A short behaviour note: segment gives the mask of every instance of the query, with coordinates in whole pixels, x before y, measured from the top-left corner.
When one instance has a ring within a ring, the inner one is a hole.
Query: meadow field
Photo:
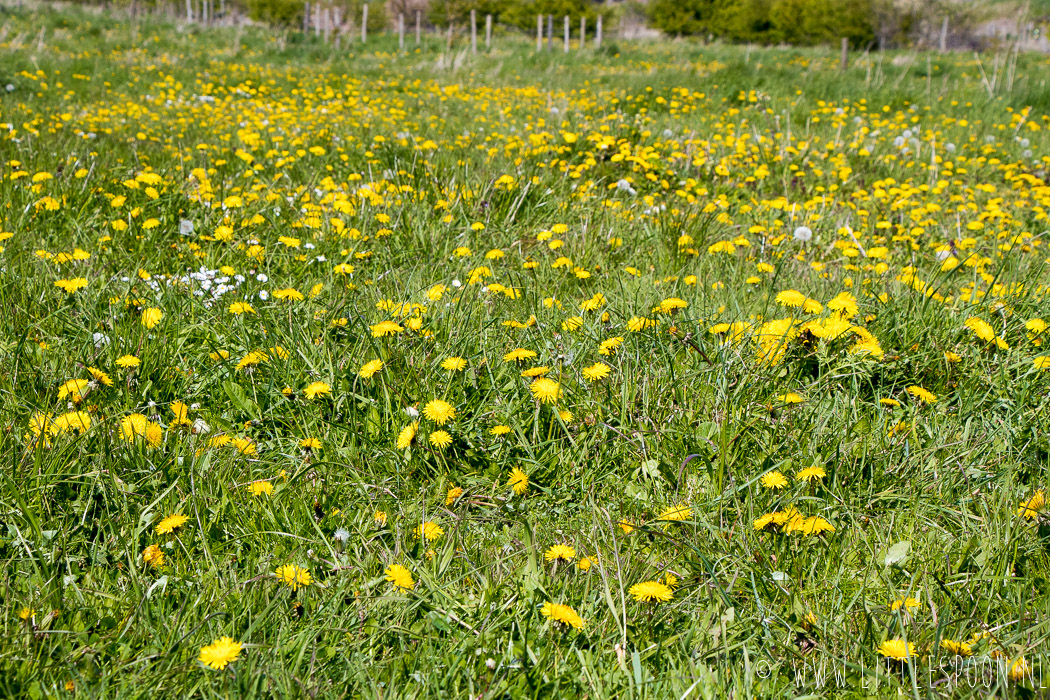
[[[0,11],[0,656],[0,697],[469,697],[474,698],[1035,697],[1050,681],[1050,514],[1044,511],[1050,461],[1050,149],[1050,56],[854,52],[844,73],[836,51],[608,40],[600,50],[536,52],[530,38],[499,33],[490,52],[434,36],[400,51],[392,34],[338,48],[292,31],[191,26],[35,5]]]

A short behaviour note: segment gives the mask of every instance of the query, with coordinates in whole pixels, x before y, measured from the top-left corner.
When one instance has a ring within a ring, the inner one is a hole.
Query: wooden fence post
[[[597,18],[596,29],[596,34],[595,45],[596,49],[601,49],[602,41],[603,17],[600,13]]]
[[[537,23],[536,46],[536,52],[542,52],[543,30],[543,15],[537,15]]]
[[[415,42],[418,47],[421,42],[421,11],[416,9],[415,20]]]
[[[310,18],[310,14],[311,10],[309,0],[304,5],[303,26],[303,30],[304,34],[307,34],[309,30]]]
[[[472,55],[476,56],[477,52],[477,33],[476,10],[472,8],[470,12],[471,36],[471,47]]]
[[[314,37],[320,37],[321,21],[321,8],[319,2],[314,2],[314,14],[313,18],[314,30]]]
[[[579,49],[583,50],[585,46],[586,28],[586,18],[583,16],[581,16],[580,21],[580,38]]]
[[[553,15],[548,15],[547,20],[548,28],[547,47],[550,51],[553,47]]]
[[[398,16],[398,26],[399,46],[399,50],[404,51],[404,35],[405,29],[404,18],[404,14],[400,13]]]
[[[485,38],[486,50],[491,50],[492,24],[492,15],[490,14],[486,16],[486,30],[485,28],[486,37]]]
[[[567,14],[564,18],[564,53],[569,54],[570,37],[570,19]]]
[[[848,60],[849,42],[848,38],[841,38],[841,51],[840,68],[844,73],[848,68]]]
[[[364,3],[362,7],[362,15],[361,38],[361,43],[366,43],[367,37],[367,30],[368,10],[369,6],[368,3]]]

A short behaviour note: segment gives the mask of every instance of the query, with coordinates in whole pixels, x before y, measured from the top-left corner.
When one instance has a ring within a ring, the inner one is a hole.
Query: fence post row
[[[312,26],[315,37],[323,36],[325,43],[329,42],[331,31],[338,29],[342,35],[343,20],[341,9],[322,7],[320,0],[306,0],[303,5],[303,33],[308,34]],[[191,22],[196,18],[206,24],[213,14],[213,0],[201,0],[199,13],[195,11],[196,0],[186,0],[187,20]],[[473,54],[477,55],[477,10],[470,10],[471,48]],[[536,35],[536,52],[543,51],[544,27],[544,14],[537,16]],[[493,15],[487,14],[485,18],[485,49],[491,51],[493,28]],[[405,17],[403,13],[398,13],[398,44],[400,51],[405,49]],[[361,42],[366,44],[369,4],[365,2],[362,6]],[[570,15],[563,16],[564,37],[564,53],[570,53]],[[415,41],[417,46],[421,45],[422,25],[421,10],[415,10]],[[579,31],[579,49],[586,48],[587,19],[581,16]],[[603,36],[603,17],[598,14],[594,46],[600,49]],[[553,49],[553,15],[547,15],[547,49]],[[843,39],[842,67],[844,71],[847,63],[848,39]]]

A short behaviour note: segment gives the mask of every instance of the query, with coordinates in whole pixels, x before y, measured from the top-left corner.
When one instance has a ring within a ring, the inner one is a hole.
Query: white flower
[[[264,283],[268,281],[268,277],[265,273],[260,273],[256,276],[256,280],[260,282]]]
[[[189,220],[184,219],[180,221],[179,227],[179,231],[180,235],[191,235],[194,231],[194,223]]]
[[[268,291],[266,290],[261,290],[258,294],[259,298],[264,301],[268,300],[268,299],[270,295]]]
[[[410,407],[405,408],[405,412],[408,417],[414,419],[418,417],[419,413],[418,409],[413,406],[408,406]]]
[[[110,338],[106,335],[98,332],[94,332],[92,338],[96,349],[100,349],[110,343]]]
[[[795,240],[802,242],[807,242],[811,240],[813,234],[811,228],[804,226],[799,226],[794,231],[793,236]]]

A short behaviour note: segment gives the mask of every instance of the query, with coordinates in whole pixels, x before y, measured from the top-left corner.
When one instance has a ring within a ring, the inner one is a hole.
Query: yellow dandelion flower
[[[413,536],[417,539],[423,538],[427,541],[433,541],[441,538],[444,534],[444,530],[437,523],[430,521],[425,521],[413,530]]]
[[[113,385],[112,379],[110,377],[106,372],[93,367],[86,367],[86,370],[91,374],[95,381],[102,385],[109,387]]]
[[[761,477],[760,482],[765,488],[775,490],[782,489],[788,485],[788,480],[778,469],[767,473]]]
[[[204,665],[216,670],[223,670],[231,663],[238,659],[243,648],[243,644],[225,636],[216,640],[211,644],[201,648],[198,661]]]
[[[508,363],[515,362],[519,362],[537,357],[537,353],[531,350],[520,348],[518,348],[504,355],[504,361]]]
[[[454,419],[456,415],[456,409],[449,403],[441,399],[433,399],[425,405],[423,413],[430,420],[439,425],[443,425],[448,422]]]
[[[545,617],[553,621],[575,629],[581,629],[585,626],[585,622],[570,606],[554,603],[549,601],[544,603],[541,609],[541,614]]]
[[[967,642],[960,642],[948,639],[942,639],[940,644],[941,648],[947,651],[951,654],[966,657],[972,656],[973,652],[972,645]]]
[[[399,434],[396,441],[396,449],[401,450],[407,449],[414,440],[418,430],[419,425],[418,421],[414,421],[403,428]]]
[[[263,495],[271,495],[274,489],[274,486],[272,482],[265,480],[257,480],[248,484],[248,492],[257,497]]]
[[[404,328],[395,322],[387,320],[388,321],[383,321],[370,327],[373,337],[380,338],[403,332]]]
[[[455,372],[462,371],[467,365],[466,359],[454,356],[445,358],[441,363],[441,367],[445,370],[451,372]]]
[[[612,369],[607,365],[601,362],[596,363],[582,370],[583,377],[592,382],[597,382],[603,379],[609,375]]]
[[[692,517],[693,513],[689,507],[683,504],[678,504],[664,509],[657,517],[657,521],[674,522],[683,521]]]
[[[142,311],[141,318],[142,325],[148,329],[152,329],[158,325],[162,319],[164,314],[161,309],[154,307],[148,307]]]
[[[913,644],[900,639],[891,639],[883,642],[877,650],[879,654],[889,659],[907,662],[916,655],[915,648]]]
[[[411,572],[405,567],[399,564],[393,564],[384,570],[385,580],[389,582],[401,591],[407,591],[412,589],[415,585]]]
[[[670,587],[663,583],[658,581],[646,581],[633,585],[627,592],[634,597],[636,601],[643,602],[666,602],[673,599],[673,591]]]
[[[924,403],[929,404],[935,403],[937,399],[936,395],[917,385],[914,385],[907,387],[906,392],[919,399]]]
[[[53,434],[58,434],[71,432],[75,431],[79,434],[83,434],[91,427],[92,423],[90,415],[84,411],[73,411],[56,416],[51,422],[49,431]]]
[[[452,442],[452,437],[446,430],[438,430],[431,433],[428,438],[429,443],[433,446],[439,449],[443,449],[449,446]]]
[[[157,544],[151,544],[143,551],[142,556],[143,562],[155,569],[163,568],[165,564],[165,555]]]
[[[515,494],[521,495],[528,489],[529,483],[529,478],[520,468],[516,467],[511,471],[511,473],[507,484],[511,487]]]
[[[891,611],[896,611],[903,608],[907,611],[920,606],[920,602],[917,598],[911,597],[902,597],[902,598],[892,601],[889,606]]]
[[[559,383],[546,377],[542,377],[534,381],[530,386],[530,390],[535,398],[543,403],[555,403],[562,395],[562,391]]]
[[[319,397],[331,395],[331,389],[330,385],[322,381],[315,381],[304,388],[303,391],[304,396],[308,399],[315,399]]]
[[[561,560],[568,561],[574,560],[576,556],[576,552],[574,548],[565,544],[555,544],[546,550],[545,554],[545,558],[548,562]]]
[[[1020,504],[1017,513],[1018,516],[1030,520],[1036,518],[1044,508],[1046,504],[1045,494],[1043,490],[1038,490],[1030,498]]]
[[[131,355],[123,355],[115,361],[116,365],[122,368],[127,369],[138,367],[141,363],[141,361],[138,357]]]
[[[374,359],[364,364],[359,370],[358,374],[361,378],[368,379],[372,377],[382,369],[384,365],[383,361],[378,359]]]
[[[798,471],[795,476],[796,480],[810,482],[823,479],[826,475],[825,470],[819,466],[811,466]]]
[[[312,577],[308,570],[293,564],[288,564],[280,567],[275,571],[275,575],[278,581],[288,586],[294,591],[307,587],[312,583]]]
[[[90,380],[84,379],[74,379],[64,383],[59,387],[58,396],[59,401],[68,398],[75,404],[81,402],[88,392]]]
[[[184,525],[189,520],[188,517],[180,513],[176,513],[166,517],[159,522],[155,529],[156,535],[161,535],[173,533],[177,529]]]

